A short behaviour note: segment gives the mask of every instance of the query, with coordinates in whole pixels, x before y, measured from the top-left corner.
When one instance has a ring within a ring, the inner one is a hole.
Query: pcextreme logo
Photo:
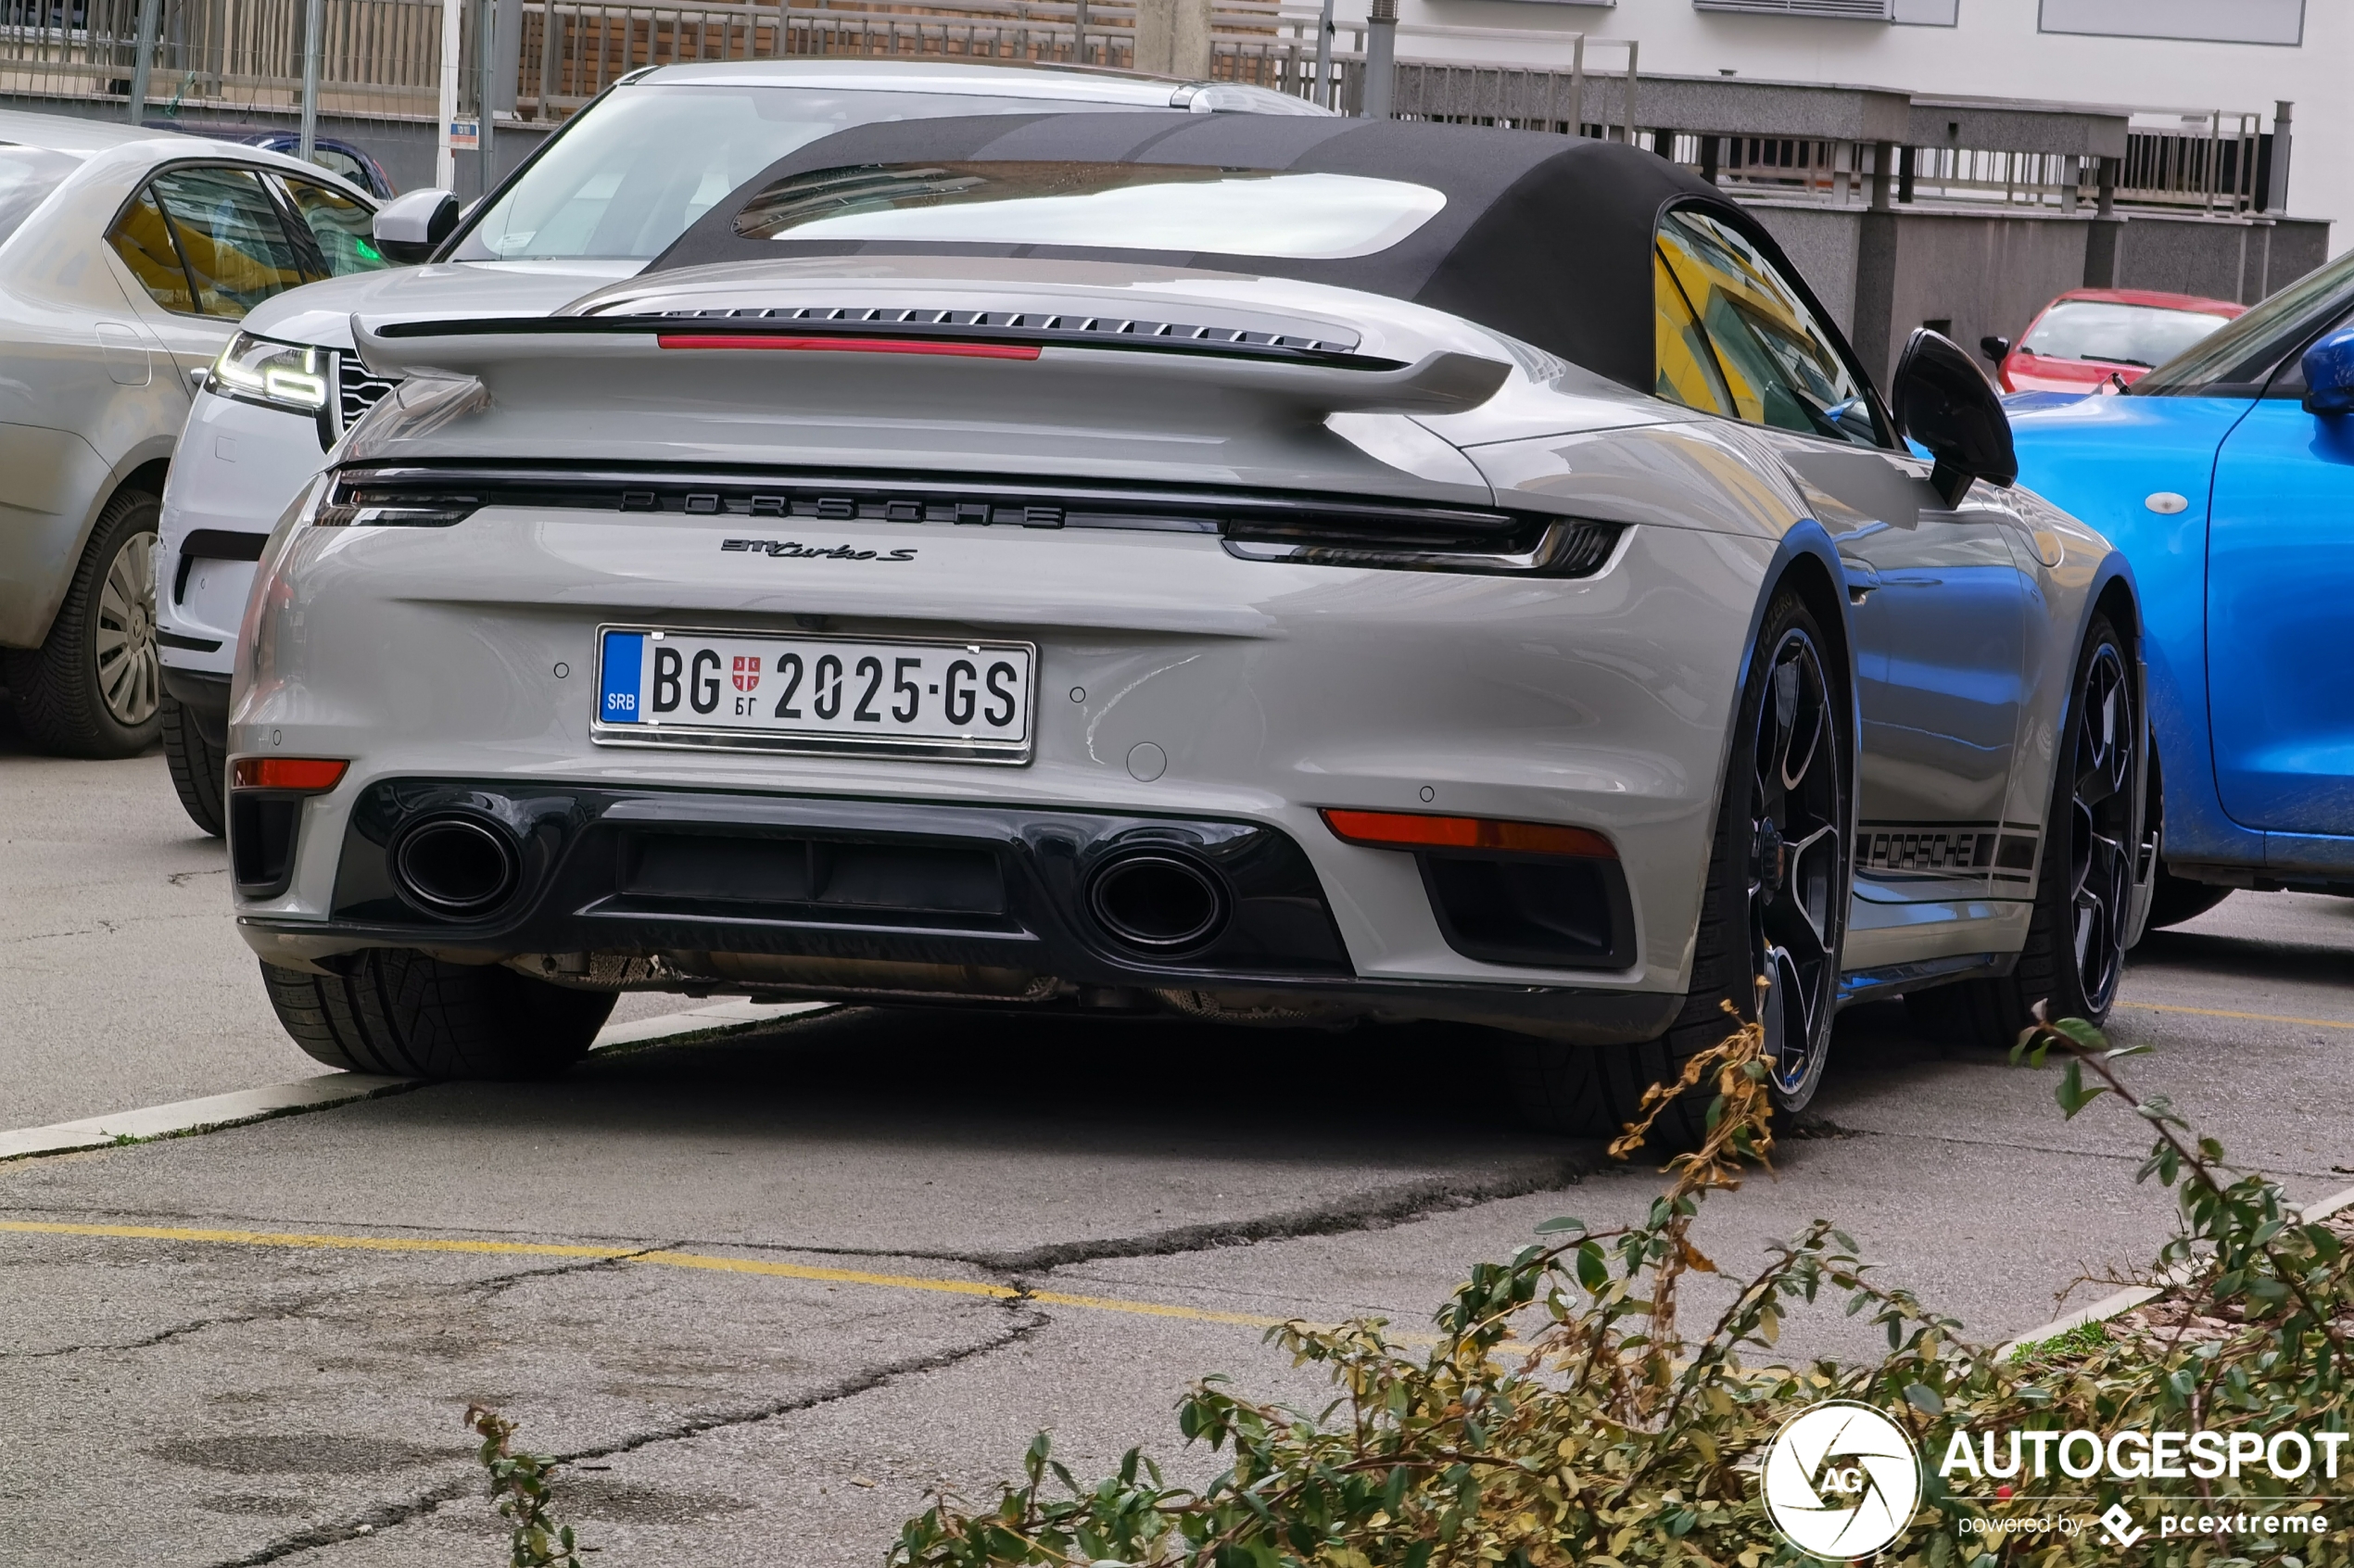
[[[1844,1400],[1821,1402],[1796,1414],[1780,1428],[1766,1449],[1760,1485],[1767,1512],[1787,1540],[1800,1549],[1828,1561],[1852,1561],[1870,1556],[1891,1544],[1903,1533],[1919,1501],[1922,1484],[1918,1456],[1907,1434],[1890,1418],[1869,1406]]]

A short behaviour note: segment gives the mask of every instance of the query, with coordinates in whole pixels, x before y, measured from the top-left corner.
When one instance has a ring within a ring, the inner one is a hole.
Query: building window
[[[1895,0],[1693,0],[1694,8],[1701,11],[1762,15],[1822,18],[1886,22],[1892,20]]]
[[[2041,0],[2040,32],[2296,46],[2301,44],[2305,0]]]

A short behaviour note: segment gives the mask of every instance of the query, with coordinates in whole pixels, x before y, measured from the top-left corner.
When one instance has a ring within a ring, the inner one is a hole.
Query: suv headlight
[[[212,368],[211,388],[222,395],[315,417],[327,407],[331,390],[332,351],[313,346],[281,343],[241,331],[233,338]]]

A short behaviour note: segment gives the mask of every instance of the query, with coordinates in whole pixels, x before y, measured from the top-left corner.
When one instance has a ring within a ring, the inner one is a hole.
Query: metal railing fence
[[[1137,0],[467,0],[461,49],[462,113],[475,114],[475,23],[487,13],[518,34],[500,48],[497,109],[534,120],[562,120],[631,70],[675,62],[778,57],[889,57],[1131,66],[1135,57]],[[1637,139],[1735,189],[1844,203],[1867,200],[1871,147],[1860,143],[1641,129],[1637,43],[1567,32],[1400,24],[1389,102],[1397,117]],[[2264,209],[2273,143],[2259,113],[2138,115],[2121,160],[1944,145],[1904,150],[1896,197],[2074,209],[2088,202],[2238,216]],[[154,0],[159,19],[147,96],[150,112],[297,109],[302,97],[305,0]],[[442,0],[318,0],[323,30],[319,111],[343,117],[431,120],[437,113]],[[141,0],[0,0],[0,95],[126,100],[134,76]],[[1331,80],[1316,79],[1321,10],[1276,0],[1211,0],[1211,75],[1307,97],[1353,114],[1366,102],[1367,21],[1341,20],[1330,43]],[[1588,44],[1614,46],[1593,76],[1607,81],[1607,113],[1588,117]]]
[[[166,115],[177,107],[292,109],[301,95],[304,0],[162,0],[148,95],[150,107]],[[323,0],[321,109],[331,114],[430,118],[434,115],[441,9],[437,0]],[[0,9],[0,93],[52,97],[127,98],[137,55],[139,0],[75,0],[73,6],[20,4]]]
[[[625,0],[525,0],[514,107],[528,119],[558,119],[572,112],[624,73],[647,66],[691,61],[802,57],[920,57],[1022,63],[1084,63],[1125,67],[1133,61],[1133,6],[1100,2],[1085,6],[1086,34],[1080,38],[1078,6],[1055,0],[971,0],[922,10],[675,0],[637,5]]]
[[[499,105],[529,119],[562,119],[632,69],[685,61],[803,57],[916,57],[1128,67],[1133,63],[1134,0],[954,0],[913,6],[845,0],[842,4],[718,0],[525,0],[506,12],[519,34],[511,46],[517,69]],[[162,113],[176,107],[291,109],[302,93],[304,0],[162,0],[147,101]],[[322,112],[428,120],[435,116],[442,11],[440,0],[323,0]],[[0,95],[127,99],[137,51],[140,0],[0,0]],[[1220,0],[1212,17],[1214,76],[1313,96],[1316,17],[1250,0]],[[461,54],[465,109],[472,113],[476,7],[469,0]]]
[[[1135,0],[509,0],[493,3],[518,34],[500,54],[515,61],[514,78],[493,88],[500,108],[529,120],[561,120],[631,70],[674,62],[790,57],[927,58],[1130,66],[1134,62]],[[1403,50],[1527,57],[1548,51],[1569,55],[1559,68],[1494,58],[1400,60],[1396,110],[1403,117],[1570,130],[1581,124],[1586,41],[1580,34],[1411,25],[1398,27]],[[156,109],[294,108],[301,96],[304,0],[162,0],[148,100]],[[441,0],[323,0],[322,113],[432,120],[439,67]],[[140,0],[0,0],[0,95],[126,99],[136,57]],[[1344,21],[1335,28],[1328,84],[1316,78],[1321,11],[1271,0],[1215,0],[1210,21],[1212,78],[1265,87],[1353,110],[1362,102],[1367,24]],[[480,7],[468,0],[461,50],[462,112],[475,113],[475,29]],[[1605,74],[1632,77],[1635,47],[1628,40],[1594,40],[1623,45],[1626,66]]]

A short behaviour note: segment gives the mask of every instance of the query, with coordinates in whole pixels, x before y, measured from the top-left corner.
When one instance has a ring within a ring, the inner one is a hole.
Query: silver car
[[[2107,1012],[2147,884],[2138,613],[2131,572],[2102,537],[2018,487],[2003,411],[1968,356],[1933,333],[1913,338],[1885,407],[1803,281],[1753,219],[1711,186],[1642,150],[1527,133],[1387,122],[1208,124],[1071,115],[1014,128],[982,118],[864,126],[804,149],[697,221],[659,269],[544,318],[360,321],[361,360],[402,384],[353,431],[265,552],[243,635],[231,726],[230,843],[237,916],[289,1033],[323,1062],[402,1075],[531,1075],[575,1059],[621,990],[648,989],[1300,1024],[1437,1018],[1500,1027],[1483,1044],[1552,1126],[1617,1119],[1728,1033],[1727,1009],[1760,1022],[1773,1092],[1793,1107],[1814,1094],[1840,1005],[1902,995],[1956,1035],[2006,1043],[2038,1003],[2094,1019]],[[1665,1139],[1701,1135],[1707,1087],[1670,1107]]]
[[[368,238],[374,202],[340,178],[288,157],[199,138],[22,112],[0,111],[0,676],[28,738],[49,752],[85,756],[128,756],[154,743],[161,716],[155,597],[159,498],[191,398],[191,378],[203,375],[255,305],[300,284],[384,265]]]
[[[386,212],[414,248],[400,259],[436,255],[432,265],[310,287],[256,311],[190,414],[185,456],[164,493],[162,571],[167,744],[183,804],[207,832],[221,833],[222,734],[237,622],[260,542],[347,427],[393,385],[351,360],[350,320],[548,312],[597,286],[634,274],[738,186],[805,143],[863,121],[1062,109],[1331,117],[1301,100],[1242,84],[1175,81],[1120,71],[916,61],[789,59],[669,66],[633,73],[575,117],[482,209],[461,223],[455,200],[436,193],[411,193]]]

